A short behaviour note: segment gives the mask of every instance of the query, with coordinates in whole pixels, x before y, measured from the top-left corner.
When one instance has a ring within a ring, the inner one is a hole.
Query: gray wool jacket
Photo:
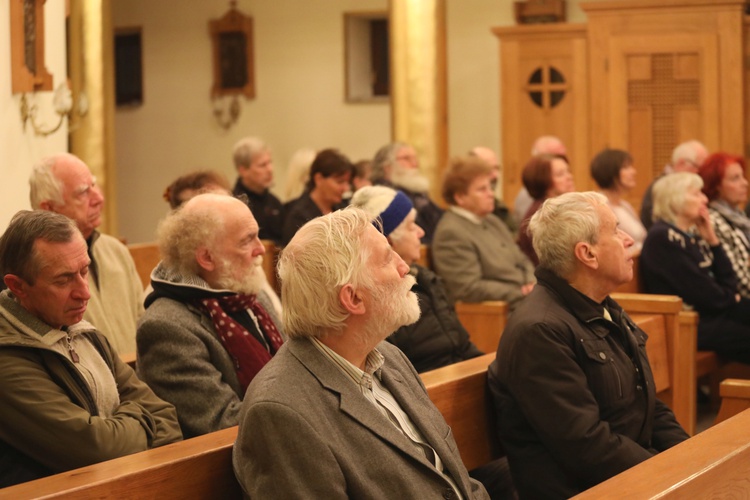
[[[151,278],[155,291],[146,298],[146,311],[139,323],[137,331],[137,369],[139,377],[149,385],[157,395],[175,406],[184,438],[190,438],[237,425],[243,396],[233,361],[215,332],[210,317],[186,301],[186,297],[206,297],[211,294],[228,295],[228,290],[212,290],[205,281],[196,276],[184,276],[167,269],[160,263],[153,272]],[[281,323],[266,292],[260,292],[257,297],[283,336]]]

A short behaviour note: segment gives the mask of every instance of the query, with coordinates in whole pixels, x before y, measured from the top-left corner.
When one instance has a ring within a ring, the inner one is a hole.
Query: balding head
[[[258,224],[246,204],[230,196],[211,193],[205,193],[194,197],[168,216],[159,226],[158,241],[164,265],[186,275],[194,274],[201,277],[213,288],[221,288],[243,293],[257,293],[255,281],[248,287],[250,278],[257,275],[264,251],[264,247],[258,238]]]
[[[493,168],[499,170],[500,166],[497,156],[493,150],[487,147],[481,146],[477,146],[469,152],[470,155],[478,157],[483,160]]]
[[[704,162],[708,155],[707,147],[697,140],[690,140],[680,144],[673,150],[672,157],[672,167],[675,172],[684,172],[697,173],[699,169]]]
[[[557,137],[548,135],[538,137],[532,147],[531,154],[534,156],[546,154],[567,156],[567,149],[561,140]]]

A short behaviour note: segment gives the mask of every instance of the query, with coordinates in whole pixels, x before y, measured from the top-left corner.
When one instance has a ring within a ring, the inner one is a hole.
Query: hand
[[[523,296],[525,296],[529,294],[533,289],[535,285],[535,283],[528,283],[524,285],[522,285],[521,290]]]
[[[702,206],[699,210],[699,216],[695,225],[700,235],[709,245],[714,246],[718,245],[719,241],[716,235],[712,224],[710,220],[709,212],[707,206]]]

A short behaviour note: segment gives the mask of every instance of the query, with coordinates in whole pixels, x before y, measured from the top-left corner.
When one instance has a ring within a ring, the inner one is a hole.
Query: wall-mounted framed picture
[[[222,18],[209,22],[209,31],[212,39],[213,57],[213,83],[211,91],[212,98],[241,94],[250,99],[255,97],[254,61],[253,52],[253,22],[252,18],[243,14],[233,6]]]
[[[139,106],[144,102],[143,87],[142,42],[141,27],[136,28],[120,28],[115,31],[115,98],[117,106]]]
[[[53,78],[45,66],[44,37],[44,5],[46,0],[10,0],[11,61],[12,93],[21,93],[43,91],[51,91],[53,87]]]

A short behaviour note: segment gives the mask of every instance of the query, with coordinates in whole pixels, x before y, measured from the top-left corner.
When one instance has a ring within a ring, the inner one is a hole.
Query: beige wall
[[[20,117],[19,107],[20,95],[12,95],[11,85],[9,5],[8,0],[0,0],[0,49],[0,114],[3,118],[0,122],[0,212],[0,231],[4,230],[13,214],[20,210],[29,208],[28,193],[28,178],[31,168],[35,161],[46,155],[67,150],[67,128],[64,124],[61,130],[45,138],[35,136],[28,125],[24,131]],[[45,4],[45,49],[46,66],[53,76],[55,87],[66,80],[65,29],[65,1],[50,1]],[[52,105],[52,92],[40,92],[35,100],[40,109],[38,122],[49,125],[58,123]]]
[[[118,200],[120,234],[130,242],[153,241],[156,224],[168,209],[161,196],[166,185],[182,173],[199,168],[215,168],[234,180],[230,149],[236,140],[247,135],[260,135],[273,147],[279,190],[289,157],[299,148],[337,146],[353,160],[372,156],[377,148],[390,140],[390,108],[388,104],[347,104],[344,100],[343,11],[387,10],[387,0],[328,0],[320,2],[300,1],[240,0],[237,8],[254,17],[257,98],[244,102],[239,124],[225,133],[214,122],[208,97],[211,84],[211,49],[207,21],[225,14],[228,2],[216,0],[113,0],[114,27],[142,26],[144,55],[144,105],[133,109],[118,109],[116,116]],[[514,24],[512,2],[493,0],[447,0],[447,22],[449,106],[449,154],[462,154],[478,143],[500,149],[498,41],[490,32],[491,27]],[[572,22],[586,21],[577,0],[568,0],[568,19]]]
[[[221,171],[233,181],[235,176],[231,160],[231,148],[237,140],[247,135],[261,135],[273,149],[279,189],[289,159],[296,150],[303,147],[322,148],[336,146],[354,161],[373,155],[377,148],[390,140],[390,108],[388,104],[348,104],[344,102],[344,78],[343,11],[387,10],[387,0],[327,0],[323,2],[291,1],[240,1],[237,8],[254,18],[255,41],[256,99],[242,102],[242,113],[238,124],[225,133],[214,121],[209,95],[211,84],[211,49],[207,20],[224,15],[229,2],[214,0],[113,0],[114,27],[142,26],[144,52],[144,106],[132,109],[118,109],[116,117],[119,228],[130,243],[154,240],[154,228],[168,208],[162,197],[163,190],[176,176],[198,168],[212,168]]]

